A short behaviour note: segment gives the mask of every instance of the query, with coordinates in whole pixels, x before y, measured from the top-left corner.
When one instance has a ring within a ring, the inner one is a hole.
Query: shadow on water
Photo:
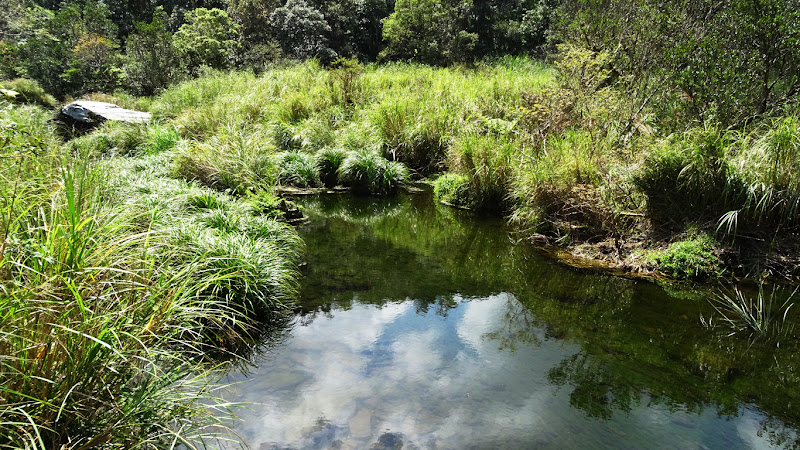
[[[468,445],[566,445],[563,436],[573,436],[572,445],[585,444],[600,432],[596,445],[627,446],[654,445],[648,436],[636,436],[636,421],[657,418],[668,424],[665,433],[687,433],[696,437],[695,444],[727,447],[770,446],[799,447],[796,430],[800,413],[800,355],[797,338],[784,340],[779,347],[763,342],[750,342],[728,335],[728,330],[702,327],[698,317],[713,315],[704,291],[669,292],[645,282],[579,272],[554,264],[526,245],[514,245],[502,221],[475,218],[468,213],[434,204],[427,194],[393,199],[355,199],[348,197],[311,197],[299,201],[311,221],[299,230],[308,246],[297,327],[312,327],[352,311],[355,327],[375,316],[411,307],[412,317],[397,311],[387,323],[407,323],[404,329],[422,330],[438,316],[441,330],[447,329],[450,314],[463,325],[469,308],[476,309],[484,298],[499,318],[481,331],[478,349],[490,343],[504,358],[464,347],[464,330],[451,331],[460,338],[444,338],[430,351],[455,368],[464,357],[473,361],[497,359],[507,369],[509,380],[541,377],[544,403],[563,401],[561,416],[566,428],[553,436],[506,432],[493,440],[482,441],[478,432]],[[375,423],[382,406],[373,406],[367,419],[360,404],[338,422],[321,417],[302,436],[302,446],[321,448],[340,445],[362,428]],[[386,341],[392,328],[386,324],[355,357],[369,363],[353,362],[362,381],[370,374],[389,375],[400,348],[396,341]],[[270,384],[265,390],[306,389],[326,374],[302,375],[296,365],[311,364],[296,355],[264,363],[286,364],[293,376],[263,372]],[[396,448],[415,439],[434,439],[435,430],[422,429],[414,438],[397,433],[370,434],[374,448]],[[495,393],[490,407],[497,408],[512,381],[485,381],[482,389]],[[421,408],[436,417],[443,404]],[[289,396],[299,402],[305,393],[295,391]],[[295,343],[290,351],[303,352],[302,343]],[[439,373],[428,381],[435,384],[445,375]],[[362,403],[368,404],[376,394],[368,393]],[[422,422],[446,425],[432,417]],[[482,424],[487,418],[475,418],[469,423]],[[537,372],[522,376],[535,364]],[[398,339],[415,335],[396,332]],[[295,327],[294,334],[302,337],[302,329]],[[426,395],[412,390],[407,396]],[[681,446],[664,440],[664,446]],[[453,411],[439,413],[453,417]]]

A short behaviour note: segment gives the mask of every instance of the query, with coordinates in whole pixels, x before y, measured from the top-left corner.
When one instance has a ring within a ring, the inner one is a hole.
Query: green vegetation
[[[687,239],[678,241],[671,244],[664,250],[654,252],[651,256],[661,270],[672,276],[682,278],[702,279],[721,276],[724,271],[721,260],[715,252],[715,243],[712,237],[708,235],[698,235]]]
[[[715,309],[721,316],[723,321],[732,329],[732,333],[746,333],[749,339],[763,339],[774,343],[779,346],[782,339],[789,337],[793,330],[794,325],[789,315],[797,289],[788,294],[775,288],[769,293],[764,293],[764,285],[760,283],[757,295],[744,294],[739,288],[734,288],[732,293],[726,292],[719,295],[711,302]],[[709,327],[713,324],[706,322]],[[783,302],[779,301],[782,296]]]
[[[231,196],[168,177],[170,153],[178,138],[168,125],[154,124],[146,128],[108,125],[63,147],[47,122],[49,114],[36,108],[4,106],[0,111],[2,130],[2,243],[0,313],[2,319],[0,388],[0,445],[11,448],[59,448],[64,444],[88,448],[108,443],[126,447],[164,447],[206,439],[224,431],[221,421],[229,414],[226,405],[213,398],[210,390],[218,365],[207,356],[236,349],[251,340],[269,318],[278,315],[294,297],[301,243],[292,229]],[[150,155],[134,158],[120,156],[108,159],[108,155]]]
[[[12,92],[7,93],[7,100],[16,103],[22,103],[38,105],[45,107],[55,107],[57,103],[56,99],[45,91],[36,81],[22,78],[18,78],[12,80],[0,82],[0,89],[4,89]]]
[[[111,92],[120,89],[140,95],[152,95],[181,80],[204,73],[205,68],[247,70],[259,73],[287,59],[298,60],[316,59],[327,65],[343,58],[363,61],[402,60],[441,65],[472,62],[487,57],[541,53],[558,2],[550,0],[526,0],[504,3],[471,0],[386,2],[382,0],[291,0],[168,1],[118,0],[102,3],[80,0],[1,0],[5,15],[0,20],[0,79],[28,78],[37,81],[48,92],[62,98],[100,91]]]
[[[1,291],[2,430],[12,447],[90,447],[109,440],[124,446],[162,445],[174,433],[185,435],[203,409],[196,395],[175,394],[169,385],[191,373],[207,379],[204,354],[237,347],[292,300],[301,245],[293,230],[277,221],[285,204],[275,196],[279,186],[312,188],[344,186],[364,196],[393,194],[410,181],[432,180],[436,199],[459,207],[507,217],[526,237],[570,248],[628,270],[660,271],[676,277],[755,276],[798,278],[797,237],[800,226],[800,110],[796,104],[800,90],[800,9],[792,2],[606,2],[530,0],[503,3],[484,1],[247,1],[175,3],[0,0],[5,12],[0,21],[0,188],[2,192]],[[75,95],[153,112],[154,123],[136,126],[108,123],[65,144],[53,134],[46,109]],[[531,55],[547,56],[549,64],[531,59]],[[160,423],[149,414],[166,410]]]

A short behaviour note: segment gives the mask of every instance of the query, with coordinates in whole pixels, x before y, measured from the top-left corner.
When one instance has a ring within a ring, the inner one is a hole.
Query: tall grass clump
[[[283,122],[276,122],[271,124],[272,138],[277,149],[284,150],[298,150],[302,147],[303,139],[301,135],[295,133],[295,128],[290,125]]]
[[[128,124],[120,122],[107,121],[93,132],[76,138],[69,142],[68,147],[73,154],[86,158],[97,158],[103,156],[113,156],[117,155],[132,156],[145,152],[149,147],[148,136],[150,127],[143,124]]]
[[[721,220],[721,224],[734,231],[738,227],[740,220],[766,228],[796,228],[800,223],[800,182],[797,178],[800,174],[800,120],[795,113],[786,117],[773,119],[755,130],[752,134],[739,142],[728,161],[737,177],[736,191],[738,202]]]
[[[389,161],[373,151],[369,150],[363,150],[350,154],[342,163],[338,171],[338,178],[344,184],[352,188],[355,194],[385,194],[395,192],[398,188],[409,180],[409,173],[407,168],[401,163],[394,161]]]
[[[637,207],[638,203],[633,198],[633,188],[627,180],[626,168],[631,156],[618,153],[612,141],[607,139],[597,141],[590,131],[571,127],[560,134],[552,136],[544,142],[532,144],[530,148],[522,147],[521,163],[517,167],[511,189],[514,196],[515,208],[512,218],[518,225],[539,231],[553,233],[560,237],[594,238],[617,233],[622,225],[618,214]]]
[[[449,143],[450,122],[456,118],[439,108],[425,108],[425,104],[414,98],[402,98],[383,102],[379,105],[373,114],[371,120],[383,142],[383,150],[384,156],[391,160],[401,162],[419,174],[426,175],[440,169]]]
[[[363,90],[362,76],[365,68],[355,59],[339,57],[331,63],[331,68],[328,72],[328,85],[330,89],[331,100],[333,104],[348,107],[362,100]]]
[[[171,125],[159,123],[153,123],[148,126],[146,134],[146,139],[144,149],[144,154],[157,154],[171,149],[177,145],[180,140],[180,136],[177,130]]]
[[[759,284],[758,293],[754,295],[735,288],[731,291],[724,291],[716,295],[710,302],[716,311],[721,315],[723,321],[731,328],[731,335],[741,333],[752,339],[760,339],[780,344],[780,340],[787,337],[793,330],[794,326],[789,312],[794,305],[794,299],[797,293],[797,288],[789,293],[784,290],[773,288],[771,292],[765,292],[763,284]]]
[[[347,151],[341,148],[334,148],[331,147],[320,150],[316,155],[316,164],[322,183],[327,187],[335,187],[338,183],[338,171],[348,156]]]
[[[513,175],[512,161],[518,156],[514,143],[504,136],[482,135],[473,134],[459,138],[447,155],[447,166],[454,175],[445,175],[436,180],[435,193],[438,199],[471,209],[493,212],[505,212],[508,207],[510,185]]]
[[[125,211],[103,205],[100,187],[106,184],[107,176],[85,160],[59,155],[55,146],[41,147],[37,153],[27,153],[23,146],[6,146],[0,187],[3,192],[0,273],[0,330],[0,445],[12,448],[86,448],[111,444],[126,447],[160,447],[187,440],[217,420],[207,412],[222,412],[212,403],[202,402],[204,381],[199,384],[195,375],[203,375],[204,368],[191,363],[191,356],[170,350],[186,342],[175,333],[182,327],[194,331],[193,315],[182,300],[192,297],[181,280],[193,270],[188,265],[184,274],[164,270],[150,255],[159,247],[159,237],[135,231]]]
[[[239,195],[244,195],[264,189],[270,189],[275,182],[275,174],[276,170],[270,157],[273,150],[269,143],[264,129],[247,130],[243,128],[229,128],[203,142],[195,142],[177,147],[172,154],[172,175],[188,180],[196,180],[208,187],[220,190],[233,192]]]
[[[735,204],[738,186],[730,186],[739,182],[731,168],[726,155],[735,138],[732,132],[726,132],[710,126],[710,128],[692,130],[679,138],[670,139],[655,147],[646,159],[641,171],[634,178],[635,185],[647,196],[647,211],[655,225],[679,227],[684,224],[676,221],[694,221],[713,220],[718,218]]]
[[[470,179],[465,175],[449,172],[438,177],[434,183],[434,196],[437,201],[454,206],[469,209],[474,208],[477,204],[473,198],[473,194],[470,190]]]
[[[759,233],[784,227],[797,228],[800,211],[800,189],[795,176],[800,166],[797,161],[800,156],[800,127],[795,115],[771,120],[749,131],[722,131],[713,127],[689,130],[683,135],[666,140],[654,149],[646,159],[641,170],[634,178],[635,184],[647,196],[647,208],[656,225],[665,224],[674,226],[676,218],[685,221],[718,221],[718,229],[734,235],[740,233]]]
[[[59,104],[54,97],[46,92],[35,80],[20,78],[15,79],[0,81],[0,88],[13,91],[11,100],[17,103],[22,103],[41,106],[47,108],[54,108]]]
[[[174,85],[165,90],[151,107],[151,113],[157,118],[174,118],[183,112],[210,105],[226,93],[230,93],[232,88],[240,87],[252,80],[251,77],[238,73],[224,74],[220,72],[205,73],[205,76]]]
[[[168,176],[168,154],[100,160],[76,155],[59,146],[52,130],[37,125],[46,113],[28,108],[0,109],[2,152],[0,176],[0,256],[0,446],[12,448],[87,448],[106,446],[125,448],[171,448],[203,442],[226,429],[220,424],[229,414],[226,404],[212,395],[215,363],[209,363],[208,354],[252,338],[264,317],[280,312],[293,297],[296,287],[296,267],[301,249],[299,238],[290,227],[254,213],[245,202]]]
[[[296,151],[289,151],[276,154],[276,166],[278,170],[278,179],[281,184],[303,188],[308,187],[318,187],[321,183],[319,169],[314,157],[312,154]]]

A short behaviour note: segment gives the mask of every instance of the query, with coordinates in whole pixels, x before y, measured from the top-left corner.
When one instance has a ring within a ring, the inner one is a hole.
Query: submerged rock
[[[399,450],[404,448],[404,442],[403,435],[398,433],[392,433],[388,432],[381,435],[376,443],[373,444],[370,449],[373,450]]]
[[[282,212],[286,221],[290,223],[295,222],[302,220],[304,216],[295,203],[290,201],[288,203],[285,199],[281,199],[280,203],[277,205],[277,209]]]

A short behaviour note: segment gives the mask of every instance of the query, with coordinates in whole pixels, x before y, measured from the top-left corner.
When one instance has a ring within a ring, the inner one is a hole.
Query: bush
[[[9,90],[15,92],[17,95],[13,97],[15,102],[39,105],[48,108],[54,108],[59,104],[54,97],[46,92],[35,80],[21,78],[17,78],[9,81],[0,81],[0,88]]]
[[[232,60],[233,53],[238,47],[237,37],[240,26],[233,21],[224,10],[216,8],[197,8],[186,13],[185,17],[186,21],[173,36],[173,42],[176,49],[186,57],[190,70],[196,71],[202,66],[206,66],[216,69],[223,69],[229,67]]]
[[[137,95],[152,95],[164,89],[177,78],[181,61],[177,50],[173,43],[172,34],[167,31],[168,18],[162,7],[158,7],[154,12],[151,23],[135,22],[134,24],[136,31],[128,36],[126,42],[126,61],[124,67],[126,75],[126,83]]]

